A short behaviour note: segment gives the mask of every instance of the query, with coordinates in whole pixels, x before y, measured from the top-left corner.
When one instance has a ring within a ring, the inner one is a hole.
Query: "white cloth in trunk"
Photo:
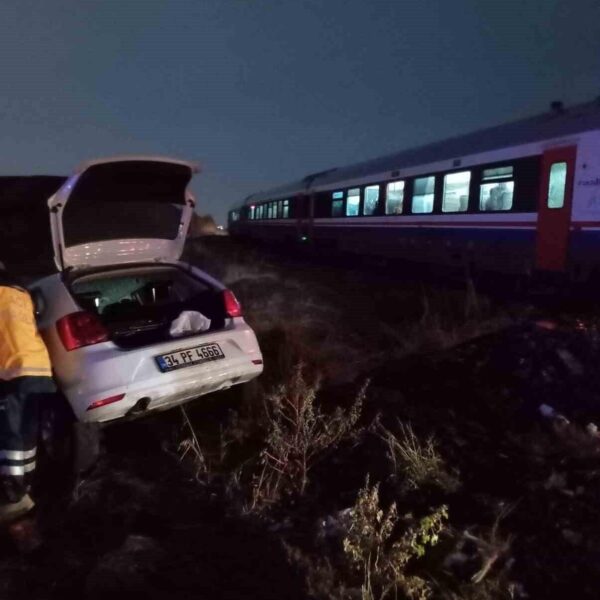
[[[179,337],[187,334],[205,331],[210,328],[211,320],[199,312],[195,311],[183,311],[171,324],[169,332],[172,337]]]

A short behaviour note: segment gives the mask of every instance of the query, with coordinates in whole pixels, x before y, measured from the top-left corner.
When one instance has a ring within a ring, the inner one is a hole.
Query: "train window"
[[[332,194],[332,209],[331,213],[332,217],[339,217],[343,216],[344,198],[344,191],[339,191]]]
[[[479,207],[481,211],[501,211],[511,210],[513,205],[514,189],[514,171],[512,166],[506,166],[493,168],[483,170],[482,177],[482,182],[480,186],[480,198]]]
[[[283,201],[278,201],[278,205],[277,218],[281,219],[282,217],[283,219]]]
[[[444,176],[443,196],[442,205],[442,212],[465,212],[468,208],[469,190],[471,175],[471,171],[464,171],[462,172],[450,173]]]
[[[252,206],[251,204],[249,214],[249,219],[253,220],[254,218],[255,220],[255,212],[256,208],[253,204]]]
[[[289,218],[289,199],[288,201],[287,199],[283,201],[283,207],[282,218],[286,219]]]
[[[435,183],[435,176],[430,176],[428,177],[418,178],[414,180],[414,186],[412,200],[412,213],[418,214],[429,213],[433,212]]]
[[[346,216],[359,216],[360,200],[360,188],[354,188],[348,190],[347,194],[346,207]]]
[[[403,208],[403,202],[405,182],[403,181],[395,181],[387,184],[386,202],[385,209],[385,215],[391,215],[402,214]]]
[[[505,166],[501,167],[497,167],[493,168],[485,169],[483,173],[483,179],[486,180],[512,179],[514,170],[512,166]]]
[[[549,185],[547,203],[548,208],[561,208],[564,206],[567,171],[567,162],[558,162],[551,165],[549,177]]]
[[[366,186],[364,192],[364,198],[363,215],[372,215],[376,214],[379,201],[380,185],[377,185]]]
[[[269,217],[270,219],[274,219],[276,216],[276,204],[275,202],[271,202],[269,206]]]

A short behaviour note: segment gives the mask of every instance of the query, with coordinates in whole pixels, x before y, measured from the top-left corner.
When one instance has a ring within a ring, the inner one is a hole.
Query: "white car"
[[[242,317],[241,308],[233,293],[205,273],[180,260],[195,202],[187,186],[197,169],[193,164],[165,158],[128,157],[94,161],[84,165],[48,200],[57,273],[32,283],[29,288],[35,301],[39,327],[50,354],[57,381],[78,421],[101,423],[158,410],[167,409],[197,397],[249,381],[263,372],[263,362],[257,339]],[[206,328],[207,324],[196,312],[211,320],[208,329],[184,327],[171,332],[173,323],[185,311],[192,311],[191,319]]]

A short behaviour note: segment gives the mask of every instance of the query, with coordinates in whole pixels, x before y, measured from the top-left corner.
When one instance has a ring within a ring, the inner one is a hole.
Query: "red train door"
[[[536,269],[558,272],[566,270],[569,238],[571,223],[571,218],[573,183],[576,155],[576,146],[566,146],[545,151],[543,155],[538,203],[538,212],[536,246]]]

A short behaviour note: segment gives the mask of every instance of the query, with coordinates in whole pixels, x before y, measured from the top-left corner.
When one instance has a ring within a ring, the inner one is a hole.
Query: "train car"
[[[324,249],[513,274],[546,273],[583,281],[600,272],[600,100],[568,108],[555,102],[548,113],[349,166],[331,169],[274,189],[252,195],[228,214],[230,234],[275,244],[301,243],[320,252]]]

